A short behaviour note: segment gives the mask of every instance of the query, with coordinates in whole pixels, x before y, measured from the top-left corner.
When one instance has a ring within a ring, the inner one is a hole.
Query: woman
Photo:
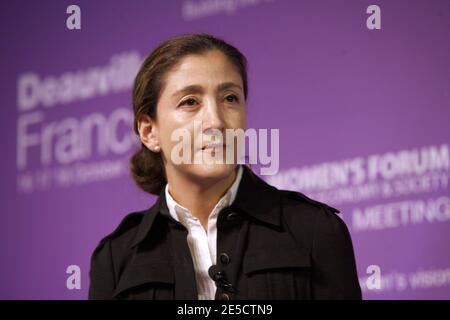
[[[142,143],[141,148],[131,159],[131,170],[136,183],[145,191],[159,196],[157,202],[147,210],[129,214],[113,233],[102,240],[92,255],[91,264],[89,298],[97,299],[361,299],[361,293],[357,276],[351,239],[344,223],[335,214],[337,210],[298,193],[275,189],[256,176],[248,166],[224,162],[175,162],[173,150],[179,148],[179,141],[173,138],[173,133],[181,129],[195,139],[202,138],[204,142],[198,146],[193,143],[184,144],[181,153],[190,159],[221,155],[229,151],[230,141],[216,141],[217,134],[229,129],[246,129],[247,74],[245,57],[235,48],[222,40],[201,33],[175,37],[163,43],[148,56],[137,75],[134,85],[133,98],[136,131]],[[195,130],[194,122],[201,123],[201,130]],[[235,161],[237,147],[231,150]]]

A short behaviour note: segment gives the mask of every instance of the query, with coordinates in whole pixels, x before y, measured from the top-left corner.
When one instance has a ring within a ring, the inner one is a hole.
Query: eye
[[[239,102],[239,97],[238,99],[237,95],[231,94],[229,96],[228,94],[225,98],[226,101],[231,103],[235,102]]]
[[[198,102],[193,98],[188,98],[184,100],[180,103],[180,106],[187,106],[191,107],[195,105]]]

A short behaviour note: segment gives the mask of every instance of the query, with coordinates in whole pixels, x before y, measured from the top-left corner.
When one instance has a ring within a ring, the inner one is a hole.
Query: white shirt
[[[199,219],[193,216],[188,209],[178,204],[172,197],[169,192],[168,183],[165,188],[165,193],[167,205],[171,216],[177,221],[187,228],[188,232],[187,240],[194,265],[198,295],[198,300],[214,300],[216,289],[215,282],[208,276],[208,270],[211,266],[216,263],[217,222],[218,213],[224,208],[232,204],[236,196],[238,187],[242,176],[243,168],[239,164],[238,172],[235,180],[224,196],[218,201],[208,218],[208,222],[207,233],[201,224]]]

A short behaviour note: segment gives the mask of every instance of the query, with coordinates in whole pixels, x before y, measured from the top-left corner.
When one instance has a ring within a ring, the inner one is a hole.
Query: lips
[[[209,150],[215,150],[224,148],[226,146],[222,143],[217,143],[213,144],[209,144],[205,145],[201,148],[202,151]]]

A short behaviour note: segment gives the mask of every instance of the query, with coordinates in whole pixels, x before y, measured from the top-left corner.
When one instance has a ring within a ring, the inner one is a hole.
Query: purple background
[[[0,299],[82,299],[87,298],[89,262],[90,255],[101,238],[113,230],[126,213],[150,207],[155,198],[138,190],[127,173],[113,179],[68,187],[55,187],[23,194],[17,187],[17,179],[21,171],[16,166],[17,120],[23,113],[17,108],[17,79],[22,74],[33,71],[42,78],[105,65],[114,54],[136,50],[143,58],[160,42],[176,34],[190,32],[207,32],[223,38],[237,46],[248,57],[250,96],[248,102],[249,127],[280,129],[280,170],[425,146],[448,144],[450,140],[450,1],[321,1],[275,0],[239,7],[231,14],[220,12],[188,21],[182,18],[182,1],[76,1],[81,8],[82,30],[71,31],[66,28],[66,9],[73,1],[13,1],[2,7],[0,25],[2,44],[1,117],[2,163],[0,235]],[[367,265],[380,265],[382,273],[400,272],[407,273],[429,268],[450,269],[450,219],[440,222],[426,223],[378,231],[352,233],[359,273],[363,278]],[[47,108],[38,106],[45,116],[45,123],[72,117],[79,119],[96,111],[107,115],[119,107],[131,109],[131,90],[123,91]],[[380,292],[364,291],[364,298],[372,299],[450,298],[450,281],[443,285],[426,289],[387,290]],[[366,9],[371,3],[381,6],[381,30],[368,30],[366,26]],[[73,264],[81,266],[81,290],[68,290],[66,268]],[[123,155],[95,155],[81,162],[124,158],[132,154],[131,150]],[[353,207],[367,203],[337,205],[347,223]],[[37,154],[31,153],[28,159],[30,171],[42,169]],[[448,187],[435,192],[433,196],[450,196]],[[404,198],[413,199],[428,198],[428,194],[416,194]],[[383,203],[381,199],[373,199],[370,204]]]

